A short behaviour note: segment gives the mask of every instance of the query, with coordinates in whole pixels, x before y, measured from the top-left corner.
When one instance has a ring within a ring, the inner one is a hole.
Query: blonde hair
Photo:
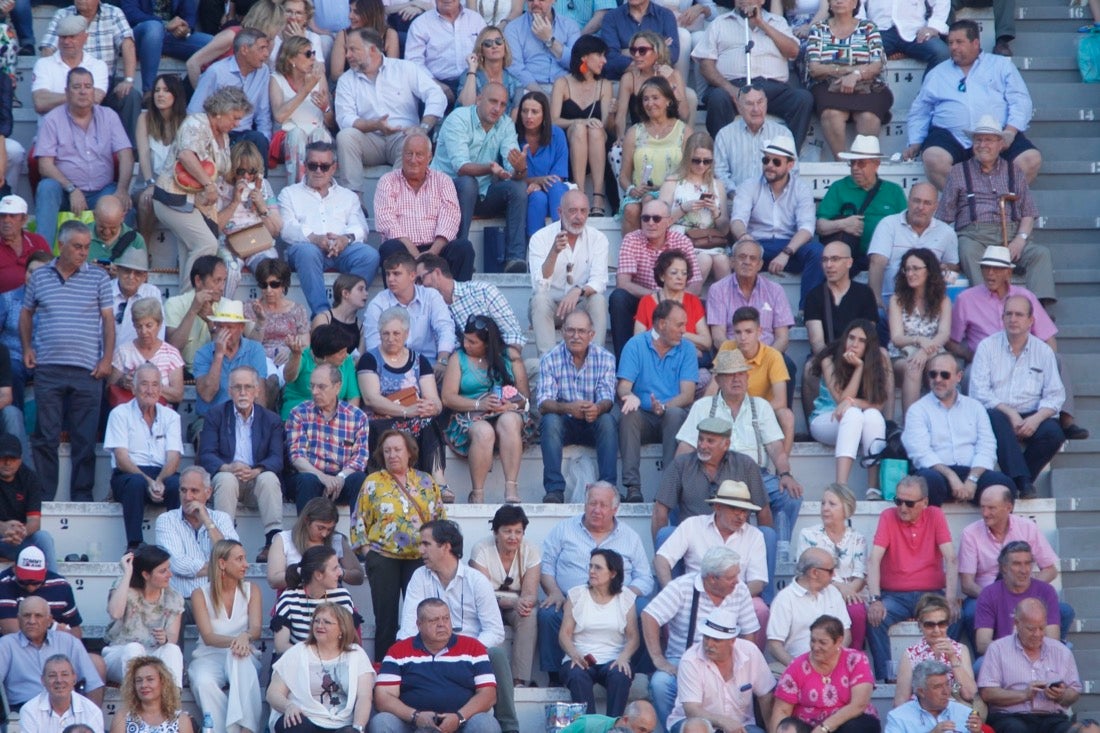
[[[634,34],[630,41],[630,46],[633,46],[636,41],[640,39],[647,41],[654,49],[656,56],[656,65],[671,65],[669,50],[664,40],[660,35],[653,31],[647,30],[643,30]]]
[[[120,693],[127,713],[138,713],[141,709],[141,703],[137,696],[135,688],[135,677],[139,669],[143,667],[152,667],[158,674],[161,684],[160,706],[162,714],[169,720],[173,719],[181,708],[180,691],[176,685],[172,674],[163,661],[156,657],[150,656],[140,656],[129,660]]]
[[[281,46],[276,60],[275,67],[276,71],[289,79],[293,72],[290,61],[295,56],[304,50],[313,48],[308,38],[301,36],[294,36],[284,40]]]
[[[703,179],[708,186],[712,186],[714,179],[714,164],[713,160],[714,150],[714,140],[706,131],[699,131],[688,136],[684,143],[682,157],[676,174],[679,179],[684,180],[689,173],[692,165],[691,158],[695,150],[702,149],[710,151],[712,155],[712,162],[703,175]]]
[[[226,606],[225,601],[221,598],[223,570],[219,564],[219,560],[228,560],[229,555],[235,548],[244,546],[238,541],[222,539],[216,542],[211,551],[208,568],[210,578],[209,589],[212,607],[210,611],[213,617],[220,608],[224,609]],[[243,591],[245,582],[242,578],[237,587]]]
[[[506,68],[512,65],[512,54],[509,44],[502,31],[499,27],[492,25],[488,25],[483,28],[475,39],[475,52],[477,55],[479,68],[483,62],[482,43],[489,33],[497,33],[504,42],[504,53],[503,66]]]
[[[259,0],[250,8],[241,22],[242,28],[254,28],[259,30],[270,38],[274,38],[280,34],[286,25],[286,15],[282,5],[268,0]]]

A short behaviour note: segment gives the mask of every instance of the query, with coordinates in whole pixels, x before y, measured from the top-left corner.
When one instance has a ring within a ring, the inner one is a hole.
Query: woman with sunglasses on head
[[[269,93],[273,120],[285,135],[281,150],[274,151],[283,155],[289,184],[298,183],[304,175],[305,146],[310,142],[318,141],[333,142],[329,129],[335,127],[334,108],[323,72],[315,62],[314,50],[306,37],[294,36],[283,42],[269,84]],[[272,148],[277,147],[274,138]]]
[[[860,446],[866,455],[880,447],[886,436],[885,419],[892,414],[894,395],[893,372],[886,350],[879,346],[876,326],[866,319],[856,319],[849,324],[840,337],[830,344],[815,357],[810,371],[821,378],[819,391],[810,420],[810,433],[817,442],[835,446],[836,483],[847,485]],[[865,499],[881,500],[878,465],[868,467],[868,487]]]
[[[510,359],[498,327],[491,317],[476,315],[469,318],[464,328],[462,344],[448,364],[444,375],[441,394],[443,405],[454,412],[444,432],[444,439],[455,452],[468,458],[472,487],[468,500],[470,504],[483,502],[485,481],[492,466],[494,449],[499,452],[505,480],[505,503],[521,503],[518,481],[525,434],[530,438],[533,425],[527,410],[530,395],[526,372],[521,359]]]
[[[477,543],[472,550],[469,564],[488,578],[495,589],[498,604],[503,620],[514,628],[511,659],[511,668],[516,688],[528,686],[531,681],[537,629],[538,594],[541,577],[541,554],[537,545],[527,540],[524,533],[530,522],[521,506],[505,505],[499,508],[490,522],[493,535]]]
[[[491,82],[501,83],[507,91],[508,101],[506,112],[512,119],[516,119],[519,99],[525,91],[523,83],[507,69],[512,63],[512,52],[503,34],[502,29],[492,24],[483,28],[475,40],[474,52],[467,57],[468,69],[458,87],[457,106],[472,106],[485,85]]]
[[[348,32],[362,28],[374,29],[384,40],[384,55],[388,58],[400,58],[400,44],[397,31],[387,25],[386,7],[382,0],[352,0],[349,7],[349,27],[334,34],[332,48],[329,58],[329,80],[335,84],[347,68],[346,52]]]
[[[951,609],[944,597],[936,594],[924,594],[917,603],[914,614],[922,637],[917,643],[907,648],[899,663],[894,698],[894,707],[899,706],[910,700],[913,694],[912,685],[912,672],[917,663],[927,660],[943,662],[949,666],[948,681],[951,685],[953,696],[961,703],[975,707],[984,718],[985,709],[978,694],[971,658],[967,646],[948,638],[947,631],[950,625]]]
[[[708,133],[702,131],[691,134],[684,145],[683,155],[677,172],[666,180],[660,191],[660,198],[669,205],[673,224],[670,228],[685,234],[693,241],[702,285],[713,272],[713,281],[717,281],[730,273],[729,248],[729,217],[724,184],[714,176],[714,142]]]
[[[606,62],[607,44],[596,35],[583,35],[574,42],[571,51],[569,73],[554,82],[551,95],[551,116],[554,124],[566,131],[573,179],[580,191],[586,192],[586,174],[590,169],[592,174],[593,204],[590,216],[606,216],[608,200],[605,191],[605,176],[607,157],[608,131],[607,123],[612,109],[613,82],[600,78]]]
[[[515,125],[518,139],[527,161],[527,190],[528,194],[526,232],[528,238],[545,226],[547,218],[554,222],[558,221],[561,198],[569,189],[565,182],[569,175],[569,151],[564,131],[552,124],[548,98],[540,91],[530,91],[522,97]]]
[[[273,364],[281,379],[283,368],[290,358],[293,343],[296,339],[308,342],[310,332],[308,314],[303,306],[287,297],[291,279],[291,269],[284,260],[272,258],[262,259],[254,271],[259,297],[245,305],[245,315],[252,320],[246,327],[246,336],[261,342],[269,360],[269,375]]]
[[[138,229],[147,244],[152,243],[156,222],[153,210],[153,186],[157,176],[170,164],[169,152],[178,130],[186,116],[187,95],[179,74],[169,73],[157,76],[153,88],[138,119],[135,131],[135,147],[137,152],[140,175],[135,177],[131,190],[137,215]]]
[[[687,128],[683,121],[677,119],[678,106],[669,82],[661,75],[643,81],[639,91],[643,107],[643,121],[631,127],[624,137],[622,149],[622,165],[619,181],[620,187],[627,192],[622,201],[622,234],[639,230],[642,205],[646,200],[658,197],[659,189],[669,174],[677,168],[683,156],[683,145]]]
[[[629,51],[632,61],[620,80],[616,107],[615,132],[618,139],[622,140],[629,126],[645,120],[641,89],[643,82],[654,77],[663,77],[669,84],[676,102],[677,115],[690,128],[692,124],[693,112],[697,105],[697,96],[694,90],[688,90],[682,75],[671,66],[667,44],[658,34],[652,31],[644,30],[635,34],[630,41]]]
[[[952,305],[946,293],[947,288],[938,259],[929,249],[913,248],[904,254],[894,282],[894,292],[889,302],[888,313],[891,341],[888,352],[893,361],[896,381],[901,383],[903,415],[920,396],[925,377],[925,366],[931,357],[944,351],[950,335]]]

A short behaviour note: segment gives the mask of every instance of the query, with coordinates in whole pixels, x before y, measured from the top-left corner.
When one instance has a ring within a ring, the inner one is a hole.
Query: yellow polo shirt
[[[755,397],[759,397],[770,401],[772,385],[779,382],[788,381],[790,377],[781,353],[777,349],[761,343],[756,356],[752,359],[746,359],[746,363],[750,366],[748,388],[748,395]],[[738,350],[737,341],[727,340],[720,347],[720,351]]]

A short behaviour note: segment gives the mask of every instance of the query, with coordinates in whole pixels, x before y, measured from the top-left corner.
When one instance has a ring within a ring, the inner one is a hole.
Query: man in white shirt
[[[363,28],[349,31],[347,35],[347,57],[349,66],[337,83],[335,98],[336,121],[340,129],[336,139],[337,152],[342,183],[362,197],[364,190],[364,166],[392,165],[401,159],[406,134],[410,132],[429,132],[444,114],[447,102],[445,96],[424,68],[406,60],[385,58],[383,39],[373,29]],[[423,105],[423,115],[418,114],[418,105]]]
[[[72,662],[64,654],[54,654],[46,659],[43,667],[42,680],[45,691],[25,702],[20,710],[19,728],[28,733],[61,733],[70,726],[77,725],[87,726],[93,733],[104,733],[103,715],[98,705],[74,690],[76,675]]]
[[[559,209],[560,221],[549,224],[532,235],[528,247],[529,269],[534,290],[530,303],[530,317],[540,358],[557,344],[555,331],[568,315],[578,308],[588,312],[599,344],[606,338],[608,309],[605,293],[608,279],[608,240],[602,232],[586,225],[590,207],[585,193],[574,189],[563,194]]]
[[[1034,481],[1042,469],[1058,451],[1066,438],[1057,420],[1065,398],[1065,390],[1059,374],[1054,352],[1047,344],[1029,333],[1035,318],[1030,300],[1022,296],[1010,296],[1005,300],[1003,312],[1004,331],[990,335],[979,343],[971,369],[969,394],[986,408],[997,443],[997,461],[1001,471],[1013,479],[1021,498],[1035,497]]]
[[[97,105],[103,103],[106,96],[109,80],[109,71],[105,62],[83,51],[88,36],[86,20],[77,15],[64,18],[56,26],[59,51],[55,54],[43,56],[36,61],[33,69],[32,96],[35,112],[41,115],[64,104],[68,73],[74,68],[81,67],[92,73],[94,89],[94,100]]]
[[[324,270],[333,268],[342,273],[356,275],[364,279],[369,286],[378,268],[379,256],[375,249],[366,244],[367,224],[358,196],[352,191],[332,182],[336,172],[335,145],[318,140],[306,146],[306,176],[301,182],[284,187],[277,198],[283,218],[282,238],[289,244],[285,259],[298,274],[301,287],[313,317],[330,308],[324,281]]]
[[[468,67],[467,59],[474,51],[475,40],[487,23],[477,11],[468,9],[461,0],[436,0],[434,9],[422,13],[409,27],[405,50],[405,58],[428,71],[444,90],[452,103],[457,93],[458,85]]]
[[[796,657],[810,651],[810,626],[820,615],[829,614],[840,620],[844,628],[843,647],[851,644],[850,620],[844,599],[832,581],[837,565],[837,559],[822,548],[810,548],[803,552],[797,562],[797,575],[793,582],[778,593],[771,607],[771,614],[767,627],[767,650],[773,659],[785,667]]]
[[[439,598],[450,608],[453,632],[473,637],[487,648],[497,683],[497,700],[495,712],[504,733],[519,731],[515,708],[513,678],[508,654],[502,647],[505,638],[503,622],[493,588],[486,576],[460,561],[463,554],[463,536],[457,524],[449,520],[434,520],[423,525],[420,532],[420,550],[424,565],[413,572],[405,591],[401,623],[396,638],[400,640],[417,634],[417,608],[424,599]]]
[[[924,248],[930,250],[945,270],[959,272],[958,239],[953,227],[933,217],[938,201],[938,191],[931,183],[923,181],[912,185],[909,191],[906,210],[883,218],[876,227],[868,248],[869,262],[868,283],[872,290],[879,308],[884,314],[887,301],[893,293],[895,278],[901,266],[904,254],[914,248]]]

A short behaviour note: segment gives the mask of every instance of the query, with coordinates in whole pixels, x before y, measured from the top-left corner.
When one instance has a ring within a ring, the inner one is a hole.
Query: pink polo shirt
[[[1010,284],[1005,299],[999,298],[982,283],[966,290],[959,295],[953,307],[950,339],[957,342],[964,342],[973,352],[981,340],[1004,329],[1002,317],[1004,302],[1010,296],[1024,296],[1031,302],[1035,320],[1030,333],[1044,342],[1058,333],[1056,327],[1034,294],[1024,287]]]
[[[996,540],[983,521],[979,520],[966,526],[962,533],[958,557],[960,573],[974,574],[976,582],[982,589],[993,583],[999,570],[998,557],[1002,548],[1011,542],[1018,541],[1027,542],[1031,547],[1035,563],[1040,570],[1057,564],[1058,558],[1047,540],[1033,520],[1015,515],[1009,515],[1008,526],[1003,541]]]
[[[952,543],[952,539],[944,514],[940,508],[931,506],[925,508],[916,522],[911,524],[902,522],[894,506],[881,513],[873,544],[886,550],[880,565],[881,590],[894,592],[927,591],[943,589],[947,584],[940,545]]]
[[[743,726],[756,725],[752,698],[770,693],[777,685],[763,655],[753,643],[742,639],[735,639],[733,650],[733,673],[731,679],[725,680],[717,665],[706,658],[701,641],[689,648],[679,662],[677,674],[677,693],[675,706],[668,719],[667,730],[685,718],[684,703],[699,703],[709,713],[728,717],[741,722]]]

